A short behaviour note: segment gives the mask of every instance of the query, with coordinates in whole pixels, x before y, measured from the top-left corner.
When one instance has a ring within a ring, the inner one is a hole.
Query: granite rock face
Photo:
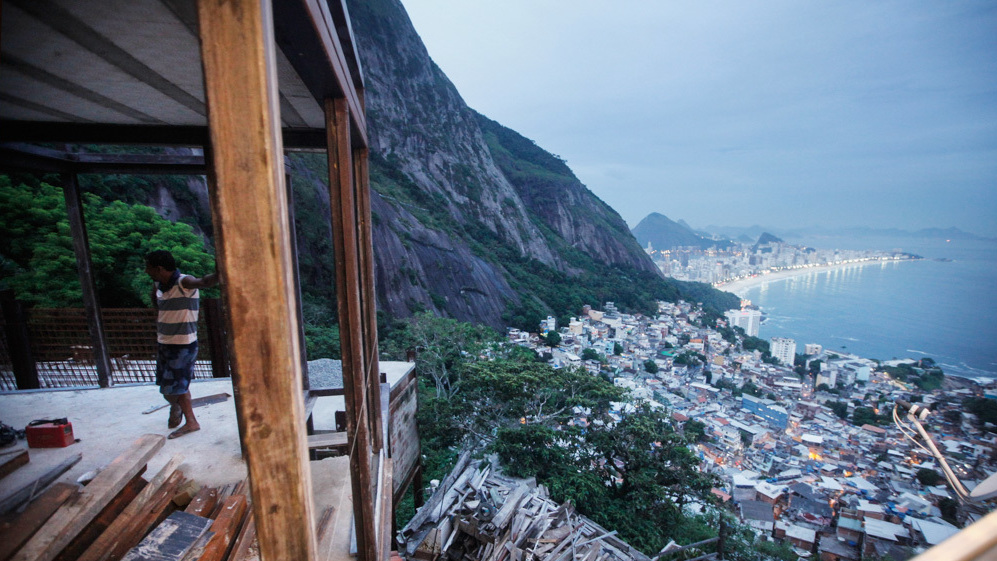
[[[512,131],[472,111],[431,58],[398,0],[366,0],[347,2],[365,77],[365,97],[371,153],[371,184],[377,288],[380,309],[402,318],[423,307],[454,318],[502,327],[504,312],[521,301],[523,287],[512,288],[507,270],[488,249],[499,243],[521,257],[568,274],[580,272],[564,257],[565,250],[580,251],[609,265],[624,265],[644,271],[657,271],[617,213],[583,187],[563,162]],[[542,169],[542,174],[529,173],[525,167]]]

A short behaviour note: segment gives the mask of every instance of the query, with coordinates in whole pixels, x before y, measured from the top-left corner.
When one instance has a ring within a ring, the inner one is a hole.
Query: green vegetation
[[[523,304],[509,311],[505,320],[515,327],[531,329],[549,312],[569,314],[586,304],[597,305],[612,299],[622,310],[652,315],[656,313],[656,300],[673,302],[681,298],[691,302],[701,302],[706,310],[715,317],[738,304],[737,296],[714,289],[708,284],[665,280],[653,272],[620,263],[609,265],[581,250],[558,234],[552,226],[558,218],[544,216],[543,211],[557,208],[566,196],[577,200],[572,207],[573,222],[592,224],[608,243],[623,247],[635,247],[632,236],[625,224],[611,208],[597,198],[588,194],[563,160],[543,150],[532,141],[480,115],[478,119],[493,158],[524,201],[531,220],[574,272],[569,274],[533,260],[526,259],[488,228],[472,224],[462,227],[478,255],[502,266],[509,274],[510,283],[523,297]]]
[[[942,480],[942,475],[930,468],[920,468],[916,474],[917,479],[922,485],[929,486],[934,486]]]
[[[657,363],[653,360],[649,359],[644,362],[643,366],[645,371],[650,374],[656,374],[659,370]]]
[[[82,307],[82,297],[62,189],[25,175],[14,182],[10,176],[0,176],[0,282],[15,291],[18,298],[42,307]],[[188,224],[170,222],[162,218],[150,207],[118,201],[107,203],[95,195],[86,192],[82,198],[99,301],[105,307],[149,307],[150,280],[144,272],[144,255],[155,249],[168,249],[174,254],[182,270],[199,276],[214,271],[214,260],[210,250]]]
[[[497,453],[507,473],[519,477],[536,477],[558,502],[573,501],[580,511],[605,527],[617,530],[622,538],[645,553],[654,554],[670,539],[687,544],[714,536],[721,515],[729,525],[726,558],[745,561],[758,559],[753,535],[727,515],[710,509],[702,516],[684,514],[683,506],[693,501],[714,504],[710,489],[718,483],[713,476],[698,471],[699,461],[686,445],[705,438],[705,425],[695,420],[686,421],[683,434],[677,432],[667,411],[651,409],[646,403],[634,403],[635,410],[615,423],[608,415],[611,404],[628,398],[606,379],[578,369],[555,369],[517,354],[491,331],[424,313],[390,326],[391,340],[383,347],[392,353],[416,345],[422,348],[416,364],[419,377],[419,423],[426,479],[441,478],[448,472],[462,447],[471,446],[483,453]],[[772,545],[765,555],[782,560],[779,546]],[[576,424],[576,407],[583,408],[585,424]]]
[[[686,437],[689,442],[703,442],[707,440],[706,431],[706,425],[698,420],[690,419],[684,423],[683,431]]]
[[[888,423],[887,416],[883,415],[884,416],[877,415],[874,409],[869,407],[856,407],[852,414],[852,423],[857,426],[862,426],[866,424],[875,425]]]
[[[594,349],[590,347],[583,349],[581,356],[582,360],[595,360],[601,363],[607,363],[607,358],[603,355],[599,353]]]
[[[847,419],[848,413],[848,407],[847,403],[839,401],[829,402],[828,401],[827,405],[839,418],[843,419]]]
[[[975,397],[970,397],[963,400],[963,406],[965,410],[976,416],[978,426],[992,432],[997,432],[997,400]]]
[[[922,390],[927,391],[931,391],[942,387],[944,380],[944,375],[942,369],[936,366],[934,360],[929,358],[925,358],[920,360],[917,367],[910,364],[901,364],[895,367],[887,366],[880,366],[881,370],[885,372],[895,379],[902,382],[913,384]]]
[[[545,342],[548,346],[553,348],[558,346],[561,341],[561,337],[559,333],[555,331],[549,331],[544,337]]]

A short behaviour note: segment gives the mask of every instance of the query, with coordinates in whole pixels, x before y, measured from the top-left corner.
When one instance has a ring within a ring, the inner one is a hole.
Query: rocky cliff
[[[366,102],[371,148],[371,186],[379,307],[395,316],[404,316],[421,307],[464,320],[483,322],[496,327],[547,313],[569,314],[533,283],[564,282],[592,273],[592,265],[606,266],[635,275],[657,276],[656,268],[633,239],[620,216],[583,186],[564,163],[531,141],[468,108],[453,85],[431,59],[398,0],[367,0],[347,2],[366,80]]]

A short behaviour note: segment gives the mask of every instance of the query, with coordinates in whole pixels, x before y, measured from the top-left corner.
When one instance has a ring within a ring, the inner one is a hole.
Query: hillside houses
[[[759,351],[743,351],[737,342],[725,340],[718,330],[697,325],[701,313],[691,303],[660,303],[657,317],[627,315],[608,303],[603,311],[588,308],[561,331],[564,345],[551,351],[555,367],[582,366],[595,375],[602,375],[656,407],[667,407],[678,427],[693,420],[705,425],[706,440],[689,445],[702,460],[702,469],[718,474],[725,484],[713,492],[745,524],[764,537],[789,542],[799,553],[829,561],[888,555],[902,560],[958,531],[951,518],[955,495],[943,484],[925,487],[916,479],[919,468],[938,469],[932,458],[905,439],[896,427],[886,422],[857,426],[837,416],[831,405],[844,402],[850,417],[860,405],[888,419],[894,398],[910,399],[914,391],[875,370],[875,362],[849,355],[831,355],[815,344],[806,347],[819,353],[807,359],[821,361],[821,380],[829,387],[817,392],[815,378],[802,378],[787,366],[765,363]],[[966,421],[937,435],[939,445],[950,458],[962,458],[960,474],[969,485],[996,470],[990,459],[995,456],[997,441]],[[535,338],[510,330],[509,341],[539,349]],[[951,393],[921,396],[924,401],[944,403]],[[644,365],[650,361],[658,368],[652,375]],[[958,407],[958,395],[947,407]],[[966,389],[966,396],[982,390]]]

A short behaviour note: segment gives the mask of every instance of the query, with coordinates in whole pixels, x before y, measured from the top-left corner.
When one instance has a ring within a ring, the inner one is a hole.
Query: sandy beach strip
[[[818,265],[778,271],[761,273],[755,276],[737,280],[715,286],[720,290],[732,293],[742,298],[748,290],[766,283],[773,282],[839,269],[882,263],[884,261],[877,259],[861,261],[853,261],[842,263]]]

